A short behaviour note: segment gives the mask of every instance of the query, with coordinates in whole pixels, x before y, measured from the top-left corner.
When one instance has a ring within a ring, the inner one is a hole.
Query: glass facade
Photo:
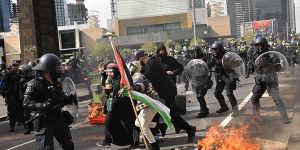
[[[0,32],[8,32],[10,31],[9,20],[10,12],[9,14],[10,0],[1,0],[0,3]]]
[[[58,26],[63,26],[67,24],[67,19],[65,18],[69,15],[66,14],[66,0],[55,0],[56,15],[57,25]]]
[[[175,30],[181,29],[181,27],[180,23],[167,23],[169,24],[164,24],[148,25],[142,26],[128,27],[127,30],[127,35],[144,34],[158,32],[163,32]]]

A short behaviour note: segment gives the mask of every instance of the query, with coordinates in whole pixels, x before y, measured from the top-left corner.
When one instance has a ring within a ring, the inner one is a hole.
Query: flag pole
[[[140,132],[141,130],[143,140],[146,148],[146,150],[148,150],[148,146],[144,133],[143,128],[142,128],[140,119],[138,117],[137,111],[134,103],[133,100],[131,93],[131,89],[127,87],[126,87],[128,91],[128,93],[133,109],[137,120],[139,124]],[[109,38],[113,51],[115,52],[117,51],[114,43],[113,38],[112,36],[109,36]]]

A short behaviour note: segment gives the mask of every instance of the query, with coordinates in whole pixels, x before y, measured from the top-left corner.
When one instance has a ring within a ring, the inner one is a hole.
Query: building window
[[[160,25],[155,25],[145,26],[145,31],[146,33],[157,32],[163,32],[164,30],[164,25],[162,24],[158,24]]]
[[[127,34],[130,35],[139,34],[143,34],[144,32],[144,27],[142,26],[140,27],[128,27],[127,30]]]
[[[181,27],[180,23],[168,23],[170,24],[165,24],[165,31],[177,30],[181,28]]]

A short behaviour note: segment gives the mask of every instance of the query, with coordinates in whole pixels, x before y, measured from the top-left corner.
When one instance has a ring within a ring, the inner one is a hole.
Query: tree
[[[197,40],[197,45],[199,46],[206,43],[205,42],[203,39],[199,38]],[[193,39],[190,41],[189,48],[193,48],[195,45],[194,39]]]
[[[112,48],[108,43],[104,42],[100,42],[96,44],[95,45],[92,50],[90,54],[91,56],[98,57],[101,59],[103,59],[107,56],[113,56],[113,53]]]
[[[146,51],[148,53],[156,53],[157,47],[157,45],[152,42],[146,42],[148,43],[144,43],[144,45],[140,48]]]
[[[182,45],[180,43],[176,43],[175,46],[175,50],[180,51],[182,51]]]

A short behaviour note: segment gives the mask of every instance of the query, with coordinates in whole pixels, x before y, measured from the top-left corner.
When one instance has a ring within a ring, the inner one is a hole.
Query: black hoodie
[[[174,73],[174,75],[170,75],[174,83],[176,83],[176,76],[182,72],[183,70],[183,66],[174,58],[170,56],[168,56],[166,50],[163,51],[165,51],[165,55],[160,55],[159,53],[160,49],[158,49],[157,52],[157,56],[155,56],[155,60],[156,58],[160,63],[165,72],[169,71],[173,71]]]

